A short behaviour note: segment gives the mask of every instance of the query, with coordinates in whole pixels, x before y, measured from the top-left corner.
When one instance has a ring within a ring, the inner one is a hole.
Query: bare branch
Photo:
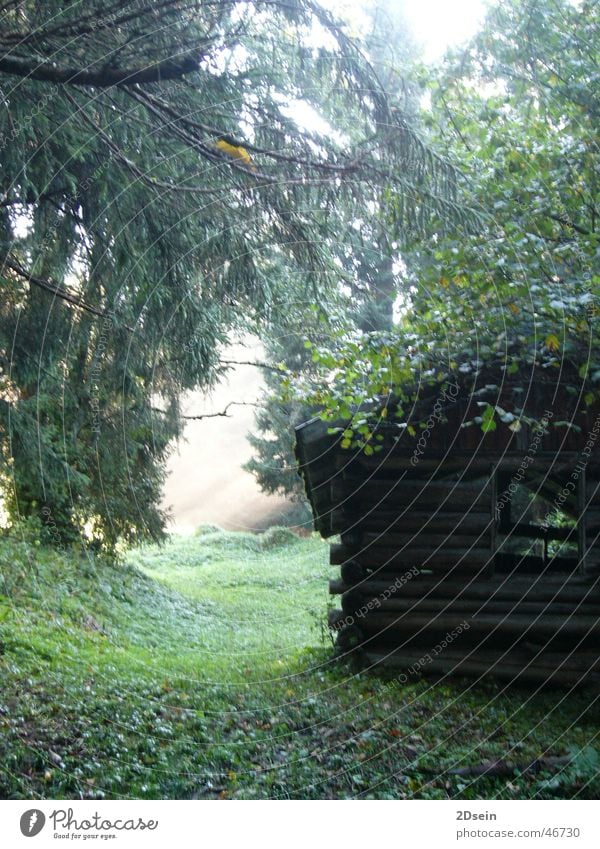
[[[252,361],[223,360],[222,360],[219,362],[224,365],[244,365],[251,366],[268,370],[280,373],[284,373],[285,368],[281,366],[276,366],[265,363]]]
[[[233,401],[228,403],[222,411],[207,414],[191,415],[183,415],[182,418],[188,420],[200,420],[208,418],[225,417],[230,417],[229,409],[233,406],[248,406],[257,408],[261,406],[253,402],[239,402]]]
[[[181,418],[188,420],[201,420],[210,418],[225,417],[231,417],[229,410],[232,406],[244,406],[257,408],[262,406],[254,402],[246,402],[230,401],[222,411],[212,413],[193,415],[182,415]],[[165,410],[156,407],[152,407],[152,411],[165,415],[167,414]]]

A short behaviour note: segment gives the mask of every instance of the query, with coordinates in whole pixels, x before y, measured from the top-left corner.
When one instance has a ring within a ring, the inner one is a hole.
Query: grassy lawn
[[[600,794],[600,703],[595,693],[533,692],[459,680],[400,682],[392,676],[368,674],[333,658],[331,642],[323,627],[327,607],[328,547],[317,538],[301,539],[277,528],[260,535],[227,533],[208,527],[193,537],[173,539],[166,547],[133,550],[120,565],[54,551],[23,540],[4,538],[0,543],[0,798],[597,798]],[[524,765],[540,755],[561,756],[574,752],[575,760],[560,772],[465,778],[450,771],[500,757]]]

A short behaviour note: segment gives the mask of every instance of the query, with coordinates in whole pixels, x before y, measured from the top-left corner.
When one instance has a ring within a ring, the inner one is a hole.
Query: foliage
[[[265,343],[265,360],[272,368],[265,370],[264,379],[265,388],[259,401],[260,406],[255,417],[256,433],[249,434],[247,438],[253,450],[253,457],[244,465],[244,469],[254,475],[262,491],[273,494],[277,493],[287,496],[296,506],[291,517],[295,524],[304,524],[310,522],[310,512],[306,502],[303,484],[298,474],[294,450],[295,437],[293,428],[311,417],[314,411],[299,399],[281,400],[280,389],[282,377],[289,370],[295,371],[306,368],[305,333],[318,334],[326,338],[325,323],[320,321],[316,310],[305,304],[291,304],[287,319],[271,324],[269,336]],[[296,313],[301,308],[305,319],[305,329],[299,330],[296,326]]]
[[[385,216],[367,213],[364,205],[339,202],[336,211],[339,231],[329,249],[337,258],[339,282],[336,300],[331,299],[325,316],[311,305],[294,302],[282,314],[284,320],[271,326],[266,349],[266,360],[276,368],[265,374],[266,389],[262,396],[256,419],[256,432],[248,437],[254,455],[244,468],[254,474],[261,489],[267,493],[283,493],[300,506],[291,519],[296,524],[309,524],[312,520],[302,481],[297,472],[294,428],[319,412],[319,407],[305,402],[300,393],[295,396],[285,391],[289,373],[313,373],[317,380],[320,373],[305,344],[307,337],[327,352],[331,351],[346,334],[357,329],[368,333],[392,328],[394,304],[399,294],[399,279],[394,267],[399,261],[399,243],[388,234]],[[417,95],[415,85],[409,83],[401,76],[417,57],[417,50],[399,3],[390,4],[381,0],[368,9],[370,27],[364,39],[365,50],[387,94],[418,127],[416,115]],[[305,318],[299,328],[294,317],[300,307]]]
[[[569,753],[572,759],[570,763],[557,775],[542,780],[541,785],[544,789],[556,791],[565,786],[570,786],[574,784],[595,783],[600,775],[600,754],[597,749],[591,746],[587,746],[581,749],[572,747]]]
[[[449,57],[432,84],[432,119],[440,123],[439,132],[464,169],[472,174],[476,204],[486,209],[489,225],[475,238],[441,240],[432,257],[415,252],[421,279],[415,299],[431,322],[453,317],[450,333],[475,343],[475,333],[481,333],[483,357],[518,342],[521,360],[566,361],[582,367],[590,357],[590,347],[595,345],[591,326],[598,304],[600,278],[596,275],[598,250],[597,220],[599,151],[596,137],[595,54],[600,36],[597,4],[516,0],[493,8],[482,33],[464,53]]]
[[[329,354],[339,341],[345,339],[349,328],[369,330],[391,327],[394,296],[397,280],[392,270],[392,258],[370,244],[367,235],[355,232],[346,240],[343,261],[345,274],[344,285],[335,299],[331,299],[326,318],[311,304],[301,304],[304,320],[301,328],[296,327],[296,315],[300,305],[293,303],[280,322],[271,324],[269,338],[265,344],[266,361],[273,366],[264,375],[265,387],[255,419],[257,432],[247,437],[255,453],[244,468],[254,474],[261,489],[266,492],[284,494],[302,507],[293,516],[294,524],[311,523],[311,515],[306,500],[303,483],[298,473],[295,455],[295,427],[319,413],[319,409],[312,399],[308,404],[300,392],[295,394],[288,392],[290,374],[301,373],[316,380],[320,378],[319,366],[311,355],[316,339],[323,351]],[[314,341],[308,345],[307,336]]]
[[[493,364],[508,374],[526,373],[535,364],[577,375],[572,388],[590,404],[599,397],[598,342],[593,329],[600,298],[600,278],[598,274],[598,167],[596,61],[599,33],[598,4],[512,0],[493,7],[482,31],[466,49],[448,56],[437,72],[421,71],[420,79],[432,102],[424,117],[436,142],[470,179],[469,197],[463,201],[481,210],[486,225],[473,232],[458,226],[444,235],[433,229],[429,239],[416,242],[402,254],[407,267],[405,281],[411,304],[391,333],[350,335],[332,348],[314,347],[314,359],[320,376],[299,376],[297,393],[324,408],[326,417],[343,419],[360,410],[351,430],[366,426],[364,406],[377,402],[370,419],[385,415],[386,399],[393,390],[410,406],[415,388],[426,382],[461,381],[466,387],[485,364]],[[493,404],[482,415],[482,429],[494,429],[498,418],[513,422],[515,410],[497,410]]]
[[[217,529],[198,537],[173,539],[167,546],[139,548],[117,567],[105,559],[38,546],[15,533],[0,541],[0,797],[5,798],[464,798],[598,798],[598,776],[593,757],[598,725],[598,706],[588,694],[534,693],[460,681],[402,683],[390,676],[363,675],[332,658],[313,622],[322,620],[326,603],[327,546],[315,537],[300,539],[280,530],[261,535],[226,533]],[[501,758],[524,764],[543,754],[560,756],[582,752],[559,774],[516,774],[511,779],[455,776],[449,770]]]
[[[180,399],[187,390],[211,387],[225,371],[219,354],[232,336],[262,330],[291,290],[323,306],[334,285],[332,235],[339,204],[383,204],[396,211],[402,194],[407,232],[422,226],[428,215],[447,208],[455,193],[455,172],[428,150],[391,103],[369,64],[329,14],[308,0],[243,2],[136,2],[130,8],[88,0],[74,5],[11,0],[3,5],[3,31],[0,37],[0,140],[2,159],[0,234],[2,309],[0,313],[0,393],[2,473],[11,519],[36,514],[49,521],[63,544],[83,534],[97,545],[112,549],[118,541],[161,537],[165,517],[158,506],[168,451],[182,430]],[[314,116],[317,129],[306,129],[302,111]]]

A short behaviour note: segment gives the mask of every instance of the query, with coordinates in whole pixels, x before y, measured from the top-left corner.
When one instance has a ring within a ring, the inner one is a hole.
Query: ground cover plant
[[[189,538],[173,537],[168,544],[133,550],[119,563],[40,545],[34,526],[0,541],[0,798],[420,798],[597,798],[600,710],[596,693],[503,689],[500,684],[426,678],[404,681],[390,674],[374,674],[336,656],[324,626],[327,605],[328,547],[316,536],[301,538],[282,528],[260,534],[232,533],[208,526]],[[493,774],[477,775],[486,765],[496,761]],[[545,768],[556,757],[560,766]]]

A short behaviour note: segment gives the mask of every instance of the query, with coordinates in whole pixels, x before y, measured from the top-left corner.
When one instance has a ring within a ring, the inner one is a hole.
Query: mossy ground
[[[317,538],[300,539],[278,528],[258,536],[206,528],[194,537],[173,539],[168,545],[131,551],[120,565],[49,549],[14,535],[0,541],[0,798],[596,798],[600,795],[599,758],[600,705],[595,693],[554,691],[536,693],[461,680],[400,682],[392,676],[367,674],[334,659],[331,643],[322,626],[327,608],[328,547]],[[458,777],[449,770],[499,757],[525,764],[542,754],[559,756],[578,751],[574,764],[553,775],[515,773],[512,778]]]

